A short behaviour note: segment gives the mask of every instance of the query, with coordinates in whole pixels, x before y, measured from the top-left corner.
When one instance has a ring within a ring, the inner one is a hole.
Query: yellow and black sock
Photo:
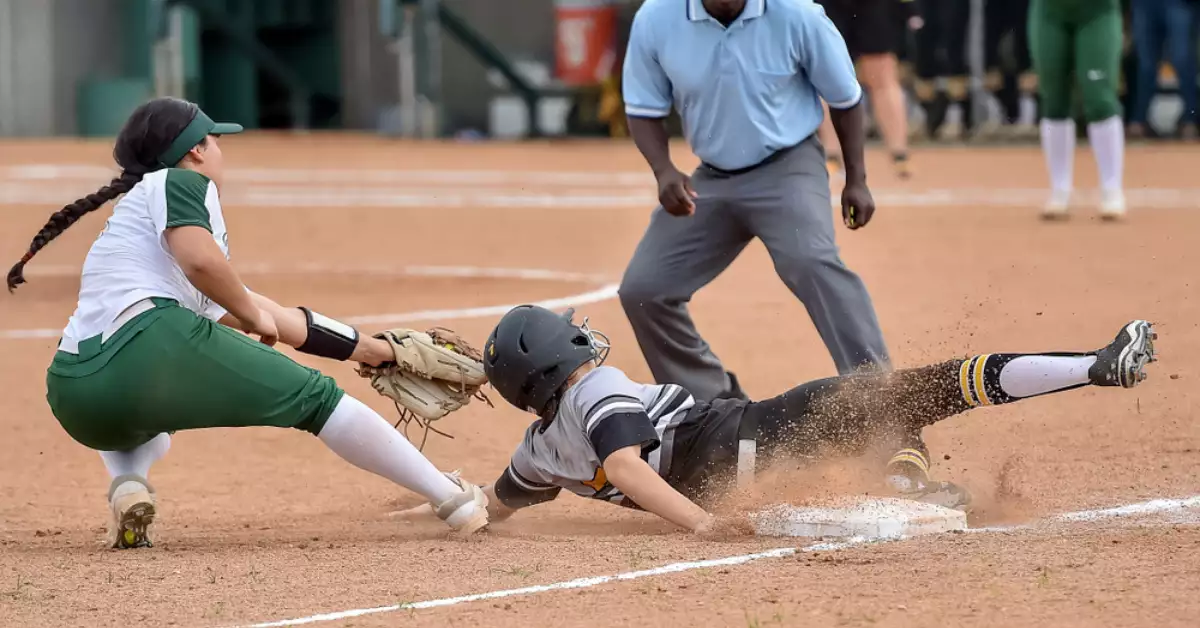
[[[927,452],[916,448],[904,448],[894,453],[887,463],[886,469],[886,475],[900,475],[916,483],[923,483],[929,480],[930,461]]]
[[[1049,353],[1045,354],[982,354],[962,362],[959,368],[959,388],[964,402],[971,408],[1008,403],[1022,399],[1081,387],[1090,384],[1089,369],[1096,359],[1094,354],[1082,353]]]

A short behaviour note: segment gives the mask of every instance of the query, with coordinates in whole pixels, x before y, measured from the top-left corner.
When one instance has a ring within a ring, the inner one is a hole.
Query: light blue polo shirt
[[[719,169],[734,170],[757,164],[777,150],[796,145],[815,132],[824,118],[820,98],[839,110],[859,104],[863,93],[844,39],[819,5],[810,0],[748,0],[740,17],[727,28],[707,13],[700,0],[646,0],[635,14],[623,69],[623,93],[627,116],[661,118],[669,115],[672,104],[680,114],[686,139],[697,157]]]

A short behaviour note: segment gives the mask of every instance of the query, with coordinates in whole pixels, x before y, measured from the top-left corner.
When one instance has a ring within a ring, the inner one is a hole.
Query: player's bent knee
[[[1120,106],[1116,99],[1106,96],[1104,97],[1097,97],[1084,103],[1084,112],[1085,118],[1088,123],[1100,122],[1119,115],[1120,111]]]
[[[618,298],[627,312],[635,312],[641,308],[658,306],[664,304],[667,298],[665,287],[655,282],[642,279],[632,279],[627,277],[618,288]]]

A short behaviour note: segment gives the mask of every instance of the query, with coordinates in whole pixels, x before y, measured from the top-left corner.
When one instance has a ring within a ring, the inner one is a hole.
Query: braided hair
[[[95,192],[77,200],[51,215],[46,224],[34,237],[28,250],[7,274],[7,288],[11,292],[26,281],[24,275],[25,266],[41,250],[84,216],[131,190],[147,174],[165,167],[158,159],[170,146],[173,141],[189,124],[198,110],[196,105],[187,101],[173,98],[158,98],[145,103],[134,110],[117,137],[113,151],[113,159],[122,170],[121,174]]]

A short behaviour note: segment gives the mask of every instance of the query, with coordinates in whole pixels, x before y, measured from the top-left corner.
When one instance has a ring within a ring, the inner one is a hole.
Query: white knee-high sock
[[[1096,163],[1102,189],[1109,192],[1120,191],[1123,187],[1124,129],[1123,122],[1120,116],[1114,116],[1104,120],[1090,123],[1087,128],[1091,150]]]
[[[1004,393],[1015,398],[1029,397],[1065,389],[1089,383],[1088,369],[1096,362],[1096,356],[1068,356],[1028,355],[1014,358],[1002,367],[999,377],[999,384]]]
[[[460,493],[461,489],[441,472],[401,434],[380,415],[357,399],[345,394],[317,437],[335,453],[353,465],[386,478],[427,498],[436,505]]]
[[[149,472],[152,464],[162,458],[170,448],[170,437],[168,433],[163,433],[131,451],[103,451],[99,452],[111,479],[124,475],[135,475],[148,479]]]
[[[1073,167],[1076,139],[1076,126],[1073,120],[1058,120],[1042,119],[1040,138],[1052,189],[1059,192],[1069,192],[1073,187]]]

